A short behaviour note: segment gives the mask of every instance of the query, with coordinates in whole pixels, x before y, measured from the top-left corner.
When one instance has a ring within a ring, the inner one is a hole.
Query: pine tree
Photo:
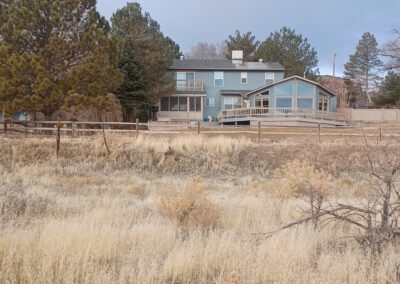
[[[148,13],[142,13],[141,6],[137,3],[128,3],[126,6],[116,12],[112,17],[112,33],[118,43],[118,62],[122,72],[125,75],[123,84],[116,94],[120,100],[126,112],[131,112],[136,109],[144,111],[151,105],[157,102],[160,97],[171,94],[174,88],[174,82],[171,77],[167,75],[166,71],[171,64],[174,58],[178,58],[181,54],[179,47],[173,40],[163,35],[157,22],[151,18]],[[136,76],[127,75],[134,69],[136,69]]]
[[[400,105],[400,74],[397,74],[391,71],[390,71],[383,81],[381,87],[380,85],[380,90],[379,95],[373,98],[373,102],[375,106],[382,107],[397,107],[397,109]]]
[[[242,35],[239,30],[236,30],[235,34],[233,35],[229,35],[228,40],[226,40],[227,49],[226,58],[230,60],[232,57],[232,51],[235,50],[242,50],[243,52],[243,60],[246,61],[253,61],[254,59],[254,54],[256,51],[260,41],[256,41],[255,37],[250,31]]]
[[[285,68],[286,76],[289,77],[295,75],[302,76],[306,73],[309,77],[314,75],[313,68],[317,67],[318,63],[317,53],[309,43],[307,38],[303,38],[303,35],[298,34],[293,30],[287,27],[280,28],[280,30],[270,34],[264,42],[262,42],[256,53],[256,57],[269,62],[280,62]]]
[[[114,103],[107,95],[118,87],[121,79],[121,75],[116,67],[114,55],[116,50],[115,45],[109,38],[107,34],[107,23],[96,11],[96,1],[92,0],[21,0],[11,2],[7,14],[7,20],[0,29],[0,35],[3,40],[0,44],[0,103],[5,103],[7,109],[13,111],[42,112],[49,120],[54,112],[62,108],[72,108],[77,109],[93,107],[100,109],[113,109]]]
[[[375,89],[381,79],[379,75],[379,68],[383,65],[381,60],[379,58],[379,53],[378,44],[373,34],[366,32],[362,36],[357,45],[355,53],[349,56],[349,61],[345,65],[345,78],[353,81],[361,85],[363,92],[365,97],[367,97],[369,103],[372,103],[371,95],[371,91]]]

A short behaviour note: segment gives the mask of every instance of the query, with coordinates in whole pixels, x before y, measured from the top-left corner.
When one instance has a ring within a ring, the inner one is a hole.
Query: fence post
[[[380,123],[379,130],[379,140],[381,143],[382,139],[382,123]]]
[[[200,121],[198,121],[197,124],[197,134],[199,135],[201,132]]]
[[[257,143],[260,143],[261,139],[261,121],[258,121],[258,126],[257,139]]]
[[[72,138],[75,138],[76,136],[76,122],[72,122],[71,127]]]
[[[318,123],[318,141],[321,142],[321,125],[322,124]]]
[[[106,137],[105,132],[105,127],[103,123],[102,125],[102,130],[104,143],[107,151],[108,156],[110,156],[110,150],[108,146]]]
[[[138,138],[139,134],[139,119],[136,119],[136,138]]]
[[[57,126],[56,143],[56,152],[57,158],[59,158],[60,146],[60,131],[61,125],[60,121],[60,117],[59,115]]]

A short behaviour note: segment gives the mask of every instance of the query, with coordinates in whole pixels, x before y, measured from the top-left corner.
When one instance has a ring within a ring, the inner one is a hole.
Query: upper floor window
[[[224,85],[224,72],[214,72],[214,86],[217,87],[223,87]]]
[[[272,72],[266,72],[265,75],[265,81],[266,85],[269,85],[274,83],[275,79],[274,73]]]
[[[248,77],[248,73],[246,72],[241,72],[241,83],[243,84],[247,84]]]

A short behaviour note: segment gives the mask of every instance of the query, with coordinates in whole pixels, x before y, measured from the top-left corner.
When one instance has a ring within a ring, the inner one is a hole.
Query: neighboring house
[[[176,92],[167,97],[162,98],[160,102],[158,116],[159,121],[177,120],[196,121],[204,121],[217,120],[221,110],[248,107],[243,100],[242,96],[252,90],[284,79],[284,69],[282,65],[278,63],[250,62],[242,62],[243,53],[239,51],[233,52],[233,61],[223,60],[209,60],[185,59],[175,60],[169,70],[173,75],[176,80]]]

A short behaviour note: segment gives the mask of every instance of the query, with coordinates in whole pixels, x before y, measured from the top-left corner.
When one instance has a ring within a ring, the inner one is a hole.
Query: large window
[[[276,101],[276,107],[279,108],[291,108],[292,106],[292,98],[277,98]]]
[[[242,101],[241,97],[225,97],[227,96],[223,97],[223,109],[229,109],[242,108]]]
[[[275,87],[275,95],[281,95],[292,96],[293,87],[291,82],[286,83],[280,84]]]
[[[201,110],[201,98],[199,97],[190,97],[189,100],[189,110],[191,111],[200,112]]]
[[[247,84],[248,77],[248,73],[246,72],[241,72],[241,83],[243,84]]]
[[[311,87],[302,83],[298,82],[297,85],[297,95],[300,96],[305,96],[309,95],[310,96],[314,94],[314,89]]]
[[[200,112],[201,110],[201,98],[199,97],[164,97],[160,99],[161,111],[176,111],[185,112],[189,111],[194,112]]]
[[[313,108],[313,99],[311,98],[298,98],[297,101],[297,106],[298,108],[311,109]]]
[[[274,73],[272,72],[266,72],[265,75],[265,81],[266,85],[269,85],[274,83],[275,79]]]
[[[217,87],[223,87],[224,85],[224,72],[214,72],[214,86]]]

